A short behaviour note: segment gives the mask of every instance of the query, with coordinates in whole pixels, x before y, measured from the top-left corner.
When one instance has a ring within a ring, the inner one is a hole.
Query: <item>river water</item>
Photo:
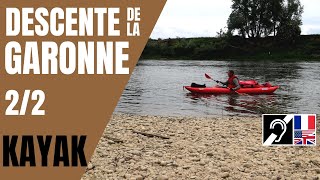
[[[275,113],[304,113],[317,114],[320,110],[320,62],[283,62],[261,61],[182,61],[178,60],[172,61],[148,60],[139,61],[130,80],[125,89],[116,109],[116,112],[145,115],[186,116],[223,116],[227,115],[246,116],[254,116],[262,114]],[[261,83],[268,82],[281,87],[272,95],[194,95],[183,89],[183,86],[189,85],[193,82],[210,86],[216,85],[215,83],[205,78],[204,74],[208,72],[214,79],[226,81],[227,77],[227,71],[230,69],[234,70],[239,78],[243,80],[255,79]]]

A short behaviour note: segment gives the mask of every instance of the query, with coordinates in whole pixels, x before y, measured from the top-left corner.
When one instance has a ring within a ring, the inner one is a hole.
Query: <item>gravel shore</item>
[[[122,114],[115,114],[105,130],[85,173],[81,180],[102,179],[134,179],[138,180],[149,179],[165,180],[170,179],[263,179],[311,179],[315,180],[320,179],[320,147],[266,147],[262,146],[261,123],[261,118],[235,117],[209,118],[143,116]],[[320,142],[318,137],[317,142]]]

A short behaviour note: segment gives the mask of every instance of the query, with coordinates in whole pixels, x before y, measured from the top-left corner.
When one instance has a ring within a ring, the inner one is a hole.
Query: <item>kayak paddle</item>
[[[215,81],[217,83],[219,83],[221,81],[215,80],[210,76],[206,73],[205,72],[205,77],[208,79]]]

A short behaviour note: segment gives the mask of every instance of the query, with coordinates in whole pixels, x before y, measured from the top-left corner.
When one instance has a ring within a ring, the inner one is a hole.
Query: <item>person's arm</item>
[[[217,81],[223,85],[227,85],[226,86],[228,85],[228,81],[225,82]]]
[[[236,86],[236,87],[231,89],[236,90],[240,89],[240,87],[241,87],[238,79],[236,78],[234,78],[233,81]]]

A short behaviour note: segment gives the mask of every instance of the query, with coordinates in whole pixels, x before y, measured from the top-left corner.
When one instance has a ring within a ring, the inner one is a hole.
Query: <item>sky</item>
[[[150,37],[155,39],[160,38],[193,37],[211,37],[216,36],[219,30],[227,26],[226,22],[231,12],[231,0],[167,0],[167,3]],[[320,0],[300,0],[304,7],[303,20],[303,25],[301,26],[302,34],[320,34]]]

